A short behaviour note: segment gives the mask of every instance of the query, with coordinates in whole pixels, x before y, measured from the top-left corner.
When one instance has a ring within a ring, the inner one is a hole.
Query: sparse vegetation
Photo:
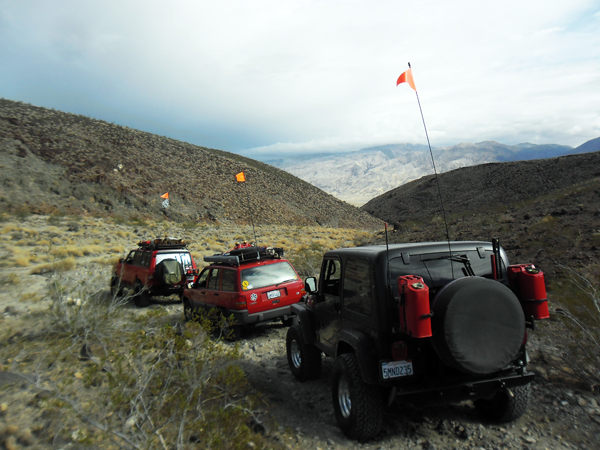
[[[210,321],[205,320],[184,324],[181,317],[170,317],[161,310],[150,310],[144,315],[135,317],[125,309],[130,298],[111,297],[106,290],[108,277],[88,273],[80,275],[57,275],[53,277],[49,294],[51,301],[46,320],[37,317],[36,334],[44,339],[15,338],[11,329],[2,336],[13,344],[3,349],[1,357],[10,364],[11,371],[19,374],[46,393],[41,408],[61,415],[62,427],[48,431],[72,442],[108,448],[200,448],[276,448],[277,444],[252,431],[252,423],[261,420],[261,400],[250,391],[243,373],[234,363],[237,356],[237,347],[226,347],[211,337]]]

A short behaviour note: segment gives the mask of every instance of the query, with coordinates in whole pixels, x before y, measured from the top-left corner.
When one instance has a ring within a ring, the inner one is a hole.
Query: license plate
[[[272,299],[281,297],[281,293],[280,290],[275,290],[273,291],[267,292],[267,299]]]
[[[413,367],[412,362],[408,361],[393,361],[391,362],[382,362],[382,373],[383,379],[389,379],[398,377],[409,376],[413,374]]]

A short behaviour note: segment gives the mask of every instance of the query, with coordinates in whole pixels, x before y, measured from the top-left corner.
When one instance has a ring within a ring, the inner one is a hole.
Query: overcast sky
[[[395,85],[410,60],[432,147],[493,140],[509,145],[523,142],[579,145],[600,135],[600,1],[583,0],[421,1],[174,0],[170,1],[0,0],[0,97],[84,115],[197,144],[257,157],[314,152],[349,151],[382,144],[427,143],[415,93],[407,84]]]

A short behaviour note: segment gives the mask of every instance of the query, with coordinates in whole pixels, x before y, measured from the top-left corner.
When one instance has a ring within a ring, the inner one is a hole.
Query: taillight
[[[528,339],[528,334],[526,329],[525,331],[524,338],[522,344],[523,345],[525,345],[527,343]]]
[[[393,359],[397,361],[403,361],[407,360],[408,356],[408,349],[406,343],[402,341],[397,341],[399,342],[394,342],[392,345],[391,351]]]
[[[246,295],[238,295],[236,298],[235,309],[238,310],[243,310],[247,309]]]

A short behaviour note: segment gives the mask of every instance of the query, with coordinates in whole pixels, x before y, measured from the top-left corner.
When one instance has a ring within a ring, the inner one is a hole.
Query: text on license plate
[[[281,294],[280,290],[273,290],[275,291],[271,291],[267,292],[267,299],[271,299],[278,298],[282,295]]]
[[[391,362],[382,362],[382,373],[383,379],[387,379],[399,377],[413,375],[413,367],[412,362],[406,361],[393,361]]]

